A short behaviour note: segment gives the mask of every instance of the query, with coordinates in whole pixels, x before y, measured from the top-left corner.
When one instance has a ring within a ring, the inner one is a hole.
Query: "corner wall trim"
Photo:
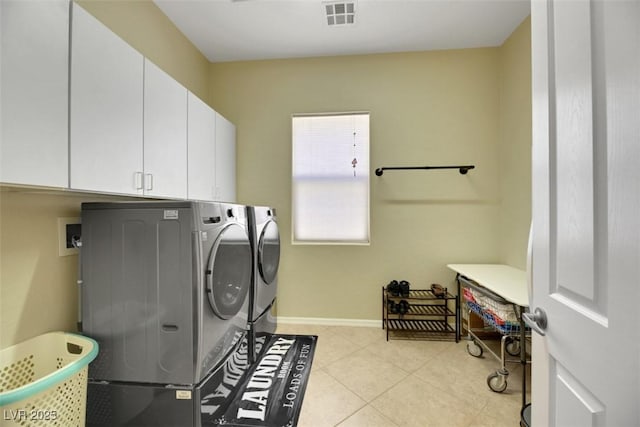
[[[381,328],[381,320],[365,319],[347,319],[325,318],[290,317],[283,317],[277,316],[277,323],[288,324],[320,325],[327,326],[344,326],[367,327],[372,327]]]

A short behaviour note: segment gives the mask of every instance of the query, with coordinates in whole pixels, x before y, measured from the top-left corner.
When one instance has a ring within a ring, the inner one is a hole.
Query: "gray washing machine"
[[[277,292],[277,278],[280,259],[280,241],[275,208],[260,206],[247,206],[248,213],[249,229],[253,251],[254,270],[252,291],[250,297],[250,307],[249,316],[251,333],[255,336],[259,337],[265,334],[276,332],[277,320],[273,313]]]
[[[252,281],[253,259],[246,220],[246,207],[232,204],[176,201],[141,202],[82,203],[81,294],[82,332],[100,342],[100,354],[90,366],[89,378],[93,382],[146,385],[192,386],[199,383],[239,345],[247,330],[250,288]]]

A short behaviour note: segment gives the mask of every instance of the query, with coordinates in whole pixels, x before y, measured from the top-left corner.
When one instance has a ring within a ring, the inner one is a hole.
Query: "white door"
[[[68,187],[68,142],[69,0],[60,0],[43,2],[0,0],[0,182],[57,187]]]
[[[211,201],[216,199],[215,182],[215,111],[189,91],[188,96],[188,135],[187,139],[188,151],[188,199]]]
[[[236,129],[234,125],[224,117],[216,112],[215,137],[215,153],[216,159],[215,170],[216,192],[216,200],[228,202],[236,202]]]
[[[187,89],[181,85],[149,60],[145,58],[144,75],[144,194],[148,196],[170,198],[187,198]]]
[[[640,426],[640,319],[638,315],[640,301],[640,2],[636,0],[533,0],[532,5],[533,124],[533,294],[532,309],[543,309],[548,321],[545,337],[534,334],[533,354],[532,421],[533,426]]]
[[[72,8],[70,123],[70,186],[74,189],[129,194],[142,194],[143,154],[143,56],[75,2]]]

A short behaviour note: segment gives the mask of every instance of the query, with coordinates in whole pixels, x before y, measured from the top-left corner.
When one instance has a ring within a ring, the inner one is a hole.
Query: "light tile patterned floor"
[[[378,328],[280,324],[277,333],[315,335],[319,337],[298,427],[387,427],[391,426],[448,427],[519,427],[521,403],[521,368],[517,365],[509,365],[508,389],[502,393],[491,392],[485,378],[499,367],[499,362],[490,355],[476,359],[467,353],[465,339],[460,342],[386,340],[385,330]]]

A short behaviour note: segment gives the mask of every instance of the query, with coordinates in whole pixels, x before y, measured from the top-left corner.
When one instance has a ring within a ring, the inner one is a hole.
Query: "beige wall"
[[[5,188],[0,194],[0,322],[0,348],[50,330],[75,330],[76,312],[73,307],[77,297],[71,291],[74,287],[77,264],[77,256],[58,257],[57,217],[70,217],[77,216],[78,212],[71,208],[61,196],[37,195],[10,192]]]
[[[530,209],[530,23],[528,18],[500,48],[362,56],[211,64],[211,105],[236,123],[238,151],[238,196],[243,203],[274,205],[278,210],[283,244],[279,284],[278,316],[362,319],[380,318],[380,288],[392,279],[408,279],[414,287],[425,287],[434,282],[453,287],[453,274],[446,267],[447,263],[501,262],[524,268]],[[477,168],[464,177],[454,172],[388,172],[382,177],[371,176],[371,246],[304,246],[291,244],[291,115],[297,113],[348,111],[371,111],[371,167],[402,165],[475,164]]]
[[[78,311],[77,299],[78,255],[58,256],[58,218],[80,217],[80,202],[98,200],[98,196],[93,196],[20,188],[1,187],[0,195],[0,349],[45,332],[58,330],[75,331]],[[119,198],[104,196],[100,200],[115,200]]]
[[[445,267],[448,262],[499,262],[498,226],[500,204],[499,183],[499,50],[491,48],[415,53],[211,64],[211,104],[237,125],[238,163],[238,193],[240,201],[249,204],[267,204],[277,207],[283,245],[279,278],[278,316],[366,319],[380,318],[380,288],[392,279],[408,279],[416,289],[436,282],[453,287],[454,274]],[[291,114],[352,110],[371,112],[371,166],[473,164],[477,167],[464,177],[455,171],[422,171],[388,172],[381,177],[371,176],[371,246],[291,246]]]
[[[522,269],[526,269],[526,248],[531,217],[531,132],[532,128],[531,91],[531,23],[529,17],[513,33],[500,49],[500,146],[499,151],[502,201],[500,212],[500,227],[499,231],[500,255],[502,262]]]
[[[47,331],[59,330],[76,331],[77,307],[77,295],[76,286],[78,263],[77,255],[58,257],[57,217],[80,217],[80,203],[97,197],[63,192],[41,192],[24,189],[2,187],[0,193],[0,349]],[[129,43],[204,100],[208,97],[209,63],[187,40],[150,0],[118,1],[101,1],[92,0],[78,2]],[[120,198],[104,196],[102,200],[115,200]]]

